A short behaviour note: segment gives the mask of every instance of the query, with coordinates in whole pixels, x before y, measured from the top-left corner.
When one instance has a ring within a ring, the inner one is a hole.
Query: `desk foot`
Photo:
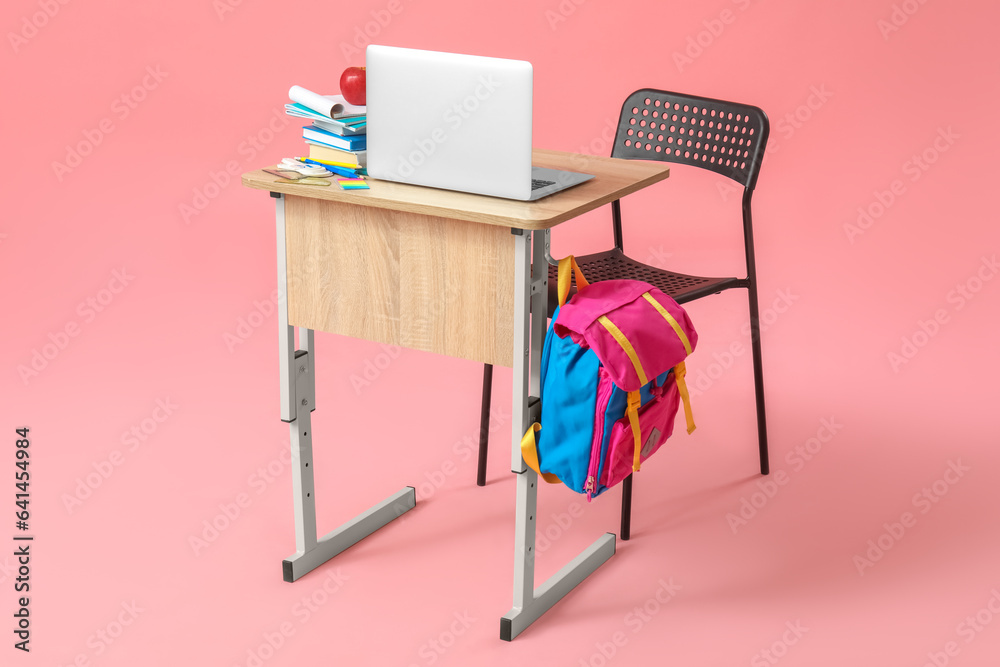
[[[293,582],[342,552],[415,507],[415,487],[405,487],[404,489],[359,515],[317,541],[312,548],[303,552],[299,552],[283,561],[283,579],[287,582]]]
[[[536,620],[611,557],[615,552],[615,533],[606,533],[535,590],[531,601],[522,608],[514,608],[501,618],[500,629],[500,639],[510,641]]]

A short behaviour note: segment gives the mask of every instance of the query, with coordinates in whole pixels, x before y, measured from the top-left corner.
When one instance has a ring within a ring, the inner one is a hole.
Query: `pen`
[[[355,178],[359,177],[354,167],[327,162],[301,157],[296,157],[296,159],[305,163],[321,166],[334,173],[343,176]]]
[[[296,157],[294,159],[305,162],[311,162],[316,164],[320,164],[325,166],[329,165],[351,169],[359,169],[358,165],[351,163],[347,163],[335,161],[315,159],[316,158]]]

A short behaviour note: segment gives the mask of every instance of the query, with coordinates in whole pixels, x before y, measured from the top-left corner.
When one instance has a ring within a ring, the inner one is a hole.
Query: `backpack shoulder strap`
[[[690,397],[685,378],[686,374],[686,364],[682,361],[677,364],[673,369],[675,381],[677,386],[680,397],[683,403],[685,413],[687,433],[691,434],[696,428],[690,403]]]
[[[543,479],[548,483],[553,484],[558,484],[562,482],[557,476],[551,473],[544,473],[540,471],[535,433],[541,429],[541,425],[537,421],[531,425],[522,438],[521,443],[521,449],[522,457],[528,467],[535,471]]]
[[[648,301],[669,324],[673,329],[682,343],[688,356],[692,353],[692,347],[686,334],[683,329],[674,317],[658,302],[657,302],[649,292],[642,293],[644,299]]]
[[[570,255],[560,260],[558,266],[558,278],[557,282],[558,304],[561,306],[565,305],[568,297],[571,285],[571,275],[575,274],[577,289],[579,291],[588,286],[589,284],[573,255]]]

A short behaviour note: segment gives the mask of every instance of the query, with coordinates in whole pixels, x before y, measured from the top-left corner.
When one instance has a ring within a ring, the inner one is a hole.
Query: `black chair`
[[[576,258],[590,282],[622,278],[638,279],[653,284],[681,304],[732,288],[748,289],[760,464],[761,474],[769,474],[756,275],[752,227],[751,200],[768,139],[769,123],[766,114],[757,107],[695,96],[643,88],[630,95],[623,105],[612,151],[612,158],[659,160],[715,171],[743,186],[742,211],[747,277],[701,277],[672,272],[640,263],[624,255],[620,200],[612,203],[614,248],[605,252]],[[493,366],[487,365],[484,374],[478,484],[485,485],[486,461]],[[621,539],[630,538],[632,475],[623,482]],[[557,267],[549,265],[549,315],[556,307]]]

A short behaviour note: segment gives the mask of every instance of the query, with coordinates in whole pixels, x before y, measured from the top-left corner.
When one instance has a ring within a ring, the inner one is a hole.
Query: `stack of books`
[[[285,105],[286,115],[310,120],[312,124],[303,127],[303,136],[308,147],[308,159],[325,165],[348,169],[360,174],[366,174],[366,107],[348,104],[341,95],[323,96],[294,85],[289,92],[291,103]]]

